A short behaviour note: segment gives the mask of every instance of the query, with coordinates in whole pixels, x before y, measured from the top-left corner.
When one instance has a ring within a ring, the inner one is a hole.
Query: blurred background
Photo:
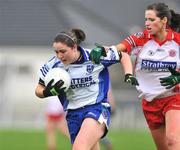
[[[141,31],[144,26],[144,11],[147,5],[158,1],[148,0],[77,0],[0,0],[0,128],[3,129],[11,128],[26,129],[30,128],[41,129],[45,128],[45,113],[47,102],[45,99],[39,99],[34,95],[34,90],[38,82],[38,77],[37,73],[40,66],[54,53],[51,47],[52,41],[57,32],[73,28],[80,28],[84,30],[87,36],[86,41],[81,45],[87,48],[92,48],[96,42],[106,45],[115,45],[125,37],[130,34]],[[113,65],[110,69],[112,89],[116,102],[116,112],[112,120],[111,128],[117,130],[122,128],[131,129],[139,129],[146,130],[147,128],[141,109],[141,100],[138,99],[136,89],[133,87],[123,82],[124,76],[120,65]],[[169,6],[171,8],[180,13],[180,5],[179,0],[161,0],[161,2],[166,2]]]

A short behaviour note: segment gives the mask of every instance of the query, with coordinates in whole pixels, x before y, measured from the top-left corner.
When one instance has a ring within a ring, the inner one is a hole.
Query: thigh
[[[168,150],[166,140],[165,126],[162,126],[157,129],[150,129],[154,142],[155,143],[158,150]]]
[[[178,150],[180,149],[180,124],[179,126],[180,122],[180,111],[178,110],[170,110],[166,112],[166,137],[167,143],[169,147],[169,149]]]
[[[92,150],[100,150],[100,147],[99,142],[95,144],[91,149]]]
[[[98,144],[98,142],[103,135],[105,131],[105,127],[106,128],[104,123],[100,123],[96,120],[92,118],[85,118],[83,122],[79,132],[74,143],[77,147],[81,147],[85,149],[87,148],[88,149],[92,148],[97,142]]]
[[[166,135],[168,139],[176,139],[180,140],[180,124],[179,126],[180,122],[180,95],[178,95],[180,94],[176,95],[171,98],[166,106],[164,111],[165,115],[166,127]]]
[[[179,139],[180,137],[180,110],[170,110],[168,111],[167,111],[165,115],[166,121],[166,132],[167,136],[174,135],[176,135]]]
[[[74,111],[68,111],[66,118],[68,123],[68,126],[71,138],[71,143],[73,144],[76,137],[79,133],[80,130],[86,128],[89,130],[91,130],[94,126],[95,125],[101,126],[101,125],[105,126],[105,129],[103,130],[103,134],[101,137],[105,136],[107,134],[110,121],[110,111],[109,107],[104,106],[104,105],[99,103],[99,104],[90,105],[76,110]],[[92,122],[92,125],[91,123],[88,125],[89,124],[85,122]]]

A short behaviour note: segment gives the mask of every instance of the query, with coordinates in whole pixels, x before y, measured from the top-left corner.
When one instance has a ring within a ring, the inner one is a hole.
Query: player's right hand
[[[107,56],[106,53],[105,48],[99,44],[95,43],[96,47],[93,49],[92,50],[90,53],[90,59],[93,63],[97,64],[101,63],[100,62],[101,55],[102,56],[106,57]]]
[[[54,85],[51,84],[55,81],[54,80],[53,78],[47,85],[44,90],[43,93],[44,97],[55,96],[56,96],[64,92],[65,86],[63,89],[62,87],[64,83],[62,80],[57,81]]]
[[[134,77],[136,76],[131,75],[133,74],[128,73],[126,74],[125,75],[124,81],[128,83],[131,83],[133,85],[138,86],[139,84],[136,78]]]

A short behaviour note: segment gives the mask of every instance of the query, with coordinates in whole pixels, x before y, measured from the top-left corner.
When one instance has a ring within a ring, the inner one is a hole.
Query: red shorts
[[[142,106],[144,115],[146,119],[148,125],[150,129],[156,129],[160,127],[161,126],[165,125],[165,113],[170,110],[180,110],[180,94],[176,94],[178,95],[175,95],[163,98],[155,99],[153,101],[149,102],[144,99],[142,101]]]
[[[57,114],[47,114],[47,119],[52,122],[58,122],[64,119],[65,115],[64,113],[61,113]]]

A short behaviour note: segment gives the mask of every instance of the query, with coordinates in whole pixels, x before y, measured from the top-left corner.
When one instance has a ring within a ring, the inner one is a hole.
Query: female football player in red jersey
[[[146,29],[142,32],[129,36],[116,46],[117,51],[123,51],[129,53],[133,52],[137,57],[135,64],[135,73],[139,83],[137,89],[140,93],[140,97],[142,97],[142,106],[145,118],[150,129],[153,138],[158,150],[179,150],[180,148],[180,94],[177,83],[180,82],[180,78],[176,76],[177,72],[175,70],[180,70],[180,34],[177,32],[180,32],[180,15],[169,9],[165,3],[156,3],[149,5],[145,11],[145,25]],[[91,51],[91,60],[96,62],[103,57],[97,57],[97,54],[102,54],[103,50],[98,51],[97,50]]]

